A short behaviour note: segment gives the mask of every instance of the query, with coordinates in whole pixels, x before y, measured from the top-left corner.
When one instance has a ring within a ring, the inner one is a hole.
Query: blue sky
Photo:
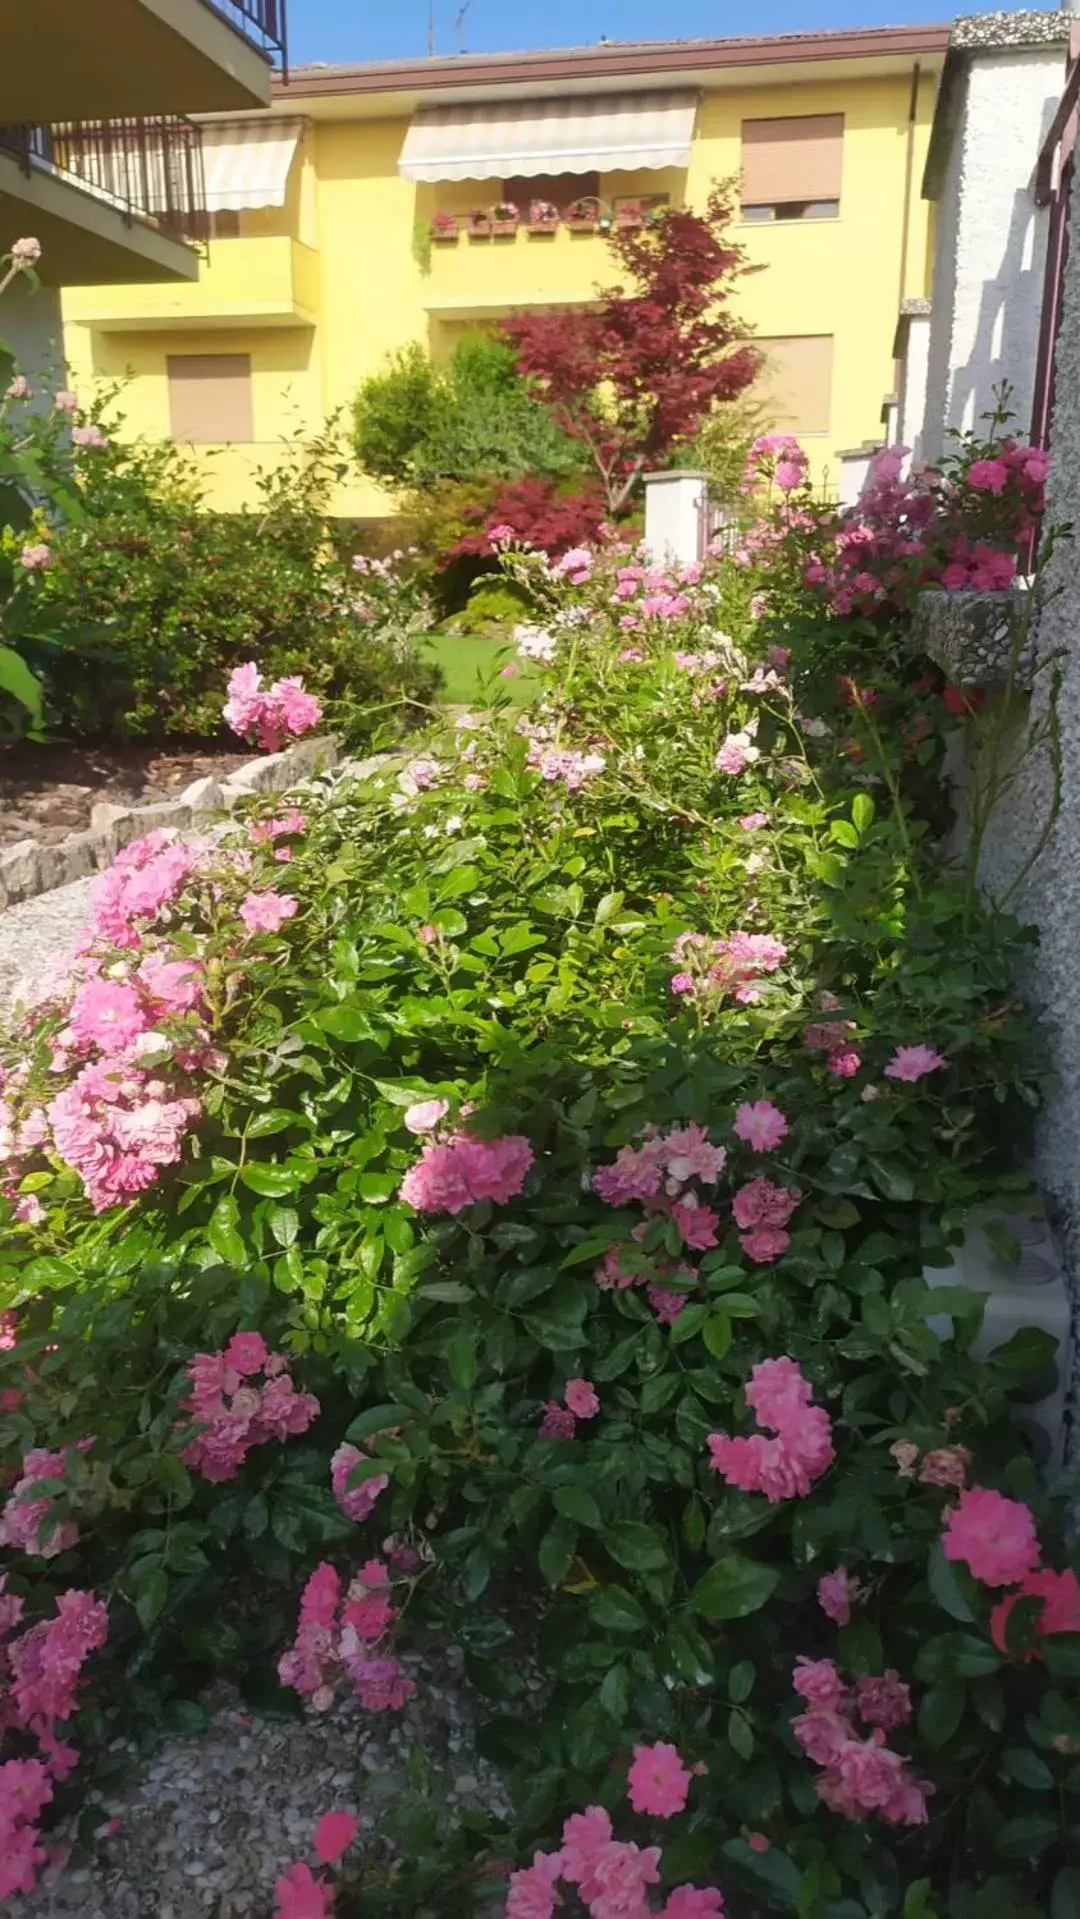
[[[932,0],[816,0],[811,8],[794,0],[762,0],[760,5],[723,9],[713,0],[515,0],[470,0],[464,26],[464,48],[473,52],[594,43],[600,39],[667,38],[789,32],[948,19],[951,9]],[[372,0],[288,0],[292,60],[297,64],[317,60],[336,62],[415,56],[426,51],[428,0],[394,0],[388,5]],[[454,19],[462,0],[434,0],[437,52],[458,51]],[[965,11],[979,11],[978,0],[968,0]]]

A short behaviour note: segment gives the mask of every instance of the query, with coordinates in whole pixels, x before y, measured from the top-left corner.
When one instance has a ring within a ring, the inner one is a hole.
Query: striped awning
[[[480,106],[460,105],[419,110],[412,120],[399,161],[399,173],[412,181],[438,181],[685,167],[689,159],[698,95],[685,90],[506,101]]]
[[[284,205],[288,175],[304,126],[303,120],[268,117],[250,121],[202,123],[203,161],[207,208],[212,212],[251,209]]]

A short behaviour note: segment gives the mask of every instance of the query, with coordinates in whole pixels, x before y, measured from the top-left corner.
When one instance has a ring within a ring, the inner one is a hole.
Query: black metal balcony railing
[[[287,40],[285,0],[208,0],[213,9],[267,53],[278,54],[283,70],[287,67]]]
[[[156,116],[105,121],[64,122],[46,126],[0,126],[0,149],[14,156],[27,176],[38,171],[56,176],[114,207],[128,221],[137,220],[183,240],[205,239],[208,229],[203,172],[201,129],[186,120]]]

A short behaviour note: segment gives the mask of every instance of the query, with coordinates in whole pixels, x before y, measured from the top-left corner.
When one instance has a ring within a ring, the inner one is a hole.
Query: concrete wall
[[[1065,82],[1065,46],[1011,47],[968,52],[953,104],[954,133],[939,193],[932,290],[932,321],[921,454],[933,462],[945,448],[947,428],[970,429],[993,404],[993,390],[1006,380],[1012,389],[1011,405],[1022,432],[1030,419],[1046,239],[1046,214],[1034,206],[1031,188],[1036,159]]]
[[[911,461],[918,466],[924,459],[924,438],[932,333],[932,321],[930,312],[908,315],[905,320],[906,346],[899,386],[899,402],[896,415],[895,433],[889,437],[911,449]]]

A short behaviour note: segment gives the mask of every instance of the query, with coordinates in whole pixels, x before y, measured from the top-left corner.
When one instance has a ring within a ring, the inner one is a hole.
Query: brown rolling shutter
[[[743,120],[742,125],[742,204],[746,206],[801,202],[839,201],[841,192],[844,118],[842,114]]]
[[[755,395],[768,412],[770,428],[807,434],[828,432],[830,426],[833,349],[832,335],[755,338],[753,343],[762,353],[764,363],[755,385]]]
[[[250,355],[241,354],[166,356],[172,438],[178,441],[218,444],[233,442],[252,442],[254,438]]]

